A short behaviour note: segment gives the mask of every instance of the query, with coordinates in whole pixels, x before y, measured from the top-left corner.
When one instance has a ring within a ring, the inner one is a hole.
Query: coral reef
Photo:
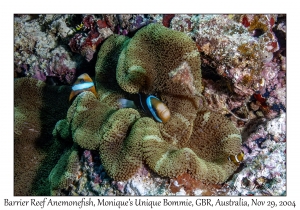
[[[62,23],[68,17],[63,15],[59,16],[51,15],[47,15],[48,20],[43,19],[42,15],[35,19],[31,19],[32,15],[24,15],[20,17],[16,16],[14,18],[14,65],[15,77],[23,76],[34,77],[45,82],[47,77],[57,77],[59,82],[63,84],[72,84],[77,64],[72,59],[71,54],[63,47],[59,43],[59,37],[63,38],[67,34],[72,32],[72,30]],[[45,32],[43,23],[47,26],[48,33]],[[48,26],[48,22],[52,21],[54,22]],[[44,20],[44,22],[40,21]]]
[[[142,15],[131,15],[121,14],[117,15],[109,14],[104,15],[87,15],[83,17],[81,22],[76,29],[78,32],[69,40],[69,45],[72,51],[73,52],[80,53],[89,63],[93,58],[95,53],[98,46],[107,38],[114,33],[117,34],[126,35],[129,33],[133,33],[142,27],[152,22],[156,22],[153,18]]]
[[[232,180],[227,183],[232,188],[230,194],[248,195],[286,195],[286,158],[284,154],[286,153],[286,147],[285,143],[286,139],[285,120],[285,114],[281,114],[279,117],[275,118],[268,122],[265,122],[256,127],[256,129],[246,140],[243,145],[245,153],[245,161],[244,159],[245,166],[240,173],[234,175]]]
[[[150,24],[137,32],[133,38],[128,41],[117,36],[107,39],[108,44],[104,43],[104,50],[100,49],[100,55],[96,67],[97,75],[106,72],[106,56],[113,56],[108,52],[120,52],[120,46],[123,46],[117,65],[113,64],[109,66],[116,66],[117,81],[123,90],[130,93],[143,93],[147,94],[154,93],[159,95],[169,108],[172,115],[170,121],[162,125],[157,124],[151,118],[142,118],[133,125],[132,131],[142,129],[144,133],[141,133],[143,158],[150,168],[162,176],[175,177],[189,171],[195,178],[215,183],[224,182],[235,169],[235,165],[226,159],[230,155],[234,155],[240,152],[241,139],[239,133],[229,121],[222,121],[222,116],[215,113],[203,110],[203,113],[197,111],[202,109],[200,95],[202,89],[199,54],[195,45],[190,38],[183,33],[172,31],[158,24]],[[212,133],[220,133],[214,138],[208,134],[214,126],[219,128]],[[199,145],[199,138],[203,140],[203,145]],[[97,89],[103,85],[98,82]],[[216,147],[221,150],[213,151]],[[118,84],[112,84],[113,88]],[[108,46],[112,49],[107,50]],[[117,51],[112,50],[116,47]],[[202,133],[198,131],[203,129]],[[209,142],[208,146],[204,147]]]
[[[200,48],[200,52],[203,52],[203,55],[206,59],[205,64],[214,67],[219,75],[230,79],[233,83],[233,91],[241,95],[253,95],[253,91],[258,91],[263,85],[262,79],[260,76],[263,64],[272,60],[272,52],[267,47],[264,37],[268,35],[263,35],[259,37],[253,37],[243,25],[237,23],[232,19],[227,16],[220,16],[200,16],[198,20],[199,22],[198,28],[195,37],[196,41]],[[211,30],[215,28],[218,30]]]
[[[80,53],[88,62],[92,60],[93,57],[97,47],[102,41],[113,33],[109,28],[102,24],[97,24],[100,22],[94,19],[96,18],[92,15],[88,15],[83,18],[82,23],[84,28],[86,32],[84,33],[76,33],[72,39],[70,40],[69,45],[72,51],[73,52]]]
[[[116,67],[117,82],[124,90],[130,93],[158,93],[171,111],[172,118],[161,126],[148,117],[144,117],[139,120],[140,114],[134,109],[121,109],[115,112],[104,103],[97,100],[93,93],[87,91],[78,95],[69,109],[67,119],[71,132],[73,141],[83,148],[92,150],[99,149],[101,159],[107,172],[115,180],[125,180],[131,177],[141,165],[142,158],[155,172],[162,176],[176,177],[186,172],[191,173],[194,178],[214,183],[222,183],[231,175],[236,168],[235,164],[226,159],[231,155],[235,155],[240,152],[241,138],[238,130],[221,115],[204,109],[200,101],[201,83],[200,62],[196,48],[191,39],[182,33],[169,30],[157,24],[150,24],[138,32],[126,45],[126,40],[116,36],[107,40],[108,44],[104,46],[96,66],[97,77],[101,78],[101,74],[105,75],[108,60],[106,56],[115,56],[120,50],[112,54],[113,49],[123,47],[116,65],[112,62],[111,67]],[[115,80],[110,80],[103,83],[97,82],[97,89],[109,92],[109,88],[105,88],[107,82],[116,82]],[[148,53],[141,54],[137,52],[147,48]],[[151,62],[150,58],[154,53],[157,57]],[[163,59],[165,65],[160,65]],[[175,63],[173,58],[177,58]],[[155,70],[151,66],[156,66]],[[116,83],[111,86],[116,87]],[[168,54],[164,55],[167,50]],[[129,69],[128,73],[125,69]],[[214,133],[213,137],[210,133]]]
[[[281,47],[278,40],[274,31],[279,32],[276,22],[277,20],[277,15],[181,15],[175,15],[171,22],[170,27],[175,30],[182,31],[194,39],[201,54],[202,68],[205,74],[209,71],[210,77],[216,80],[218,75],[220,80],[227,84],[225,87],[232,96],[232,92],[237,95],[235,100],[244,100],[259,91],[262,95],[273,90],[282,88],[285,92],[285,80],[279,78],[285,78],[285,58],[279,53],[285,51],[285,32],[281,29],[284,23],[280,23],[281,40],[280,38]],[[277,91],[272,92],[277,94]]]
[[[273,118],[279,115],[281,111],[285,111],[286,92],[285,35],[285,17],[272,14],[268,15],[187,15],[181,14],[173,16],[170,26],[173,30],[183,31],[195,41],[201,56],[201,69],[202,69],[204,89],[203,94],[207,99],[209,107],[217,111],[221,111],[234,116],[232,119],[239,127],[243,127],[247,121],[260,117]],[[266,100],[263,104],[257,100],[256,96]]]
[[[210,15],[178,14],[139,14],[49,15],[14,15],[14,51],[15,103],[14,195],[286,195],[286,18],[284,14]],[[154,95],[167,106],[171,114],[169,121],[162,123],[156,122],[140,107],[122,108],[120,100],[135,100],[138,94]],[[74,82],[74,77],[87,72],[94,80],[97,93],[84,92],[75,96],[72,104],[68,104],[68,97],[72,88],[59,85],[68,85]],[[244,153],[244,160],[239,166],[234,163],[234,156]],[[19,77],[33,77],[43,82]]]

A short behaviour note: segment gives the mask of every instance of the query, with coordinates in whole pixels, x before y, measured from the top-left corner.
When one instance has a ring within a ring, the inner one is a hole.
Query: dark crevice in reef
[[[205,79],[209,79],[214,81],[215,82],[221,80],[222,78],[221,76],[217,74],[216,69],[213,68],[209,66],[201,66],[202,77]]]
[[[58,120],[65,118],[69,105],[68,101],[68,97],[70,93],[70,90],[65,90],[69,87],[45,86],[43,89],[43,96],[42,101],[43,103],[40,114],[41,128],[41,136],[35,140],[35,147],[42,151],[46,153],[45,157],[40,164],[35,177],[32,182],[32,187],[28,195],[32,195],[45,196],[50,195],[50,184],[48,180],[48,177],[51,171],[54,167],[66,148],[70,148],[73,144],[72,140],[68,141],[59,141],[53,138],[52,132]]]

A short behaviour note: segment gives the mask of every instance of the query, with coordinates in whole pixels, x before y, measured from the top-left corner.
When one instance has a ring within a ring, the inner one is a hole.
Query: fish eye
[[[80,83],[84,83],[84,79],[80,79],[79,81]]]

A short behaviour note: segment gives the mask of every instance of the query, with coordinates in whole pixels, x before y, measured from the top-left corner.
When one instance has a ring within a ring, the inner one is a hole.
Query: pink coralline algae
[[[113,33],[107,26],[108,26],[106,23],[101,20],[96,20],[94,16],[92,15],[88,15],[83,18],[83,32],[77,33],[74,36],[70,41],[69,44],[70,47],[72,52],[80,53],[88,62],[92,60],[93,57],[97,47],[102,41]]]
[[[120,14],[116,15],[110,14],[104,15],[88,15],[83,17],[82,23],[83,27],[79,29],[79,32],[74,35],[69,42],[70,47],[72,52],[80,53],[89,63],[92,60],[95,53],[98,45],[106,38],[114,33],[124,35],[128,35],[128,33],[135,33],[139,29],[147,24],[157,22],[152,16],[148,15],[134,15]]]
[[[265,68],[264,65],[272,61],[273,53],[279,50],[277,40],[272,28],[274,24],[272,20],[276,21],[276,15],[260,15],[247,16],[250,24],[248,28],[238,22],[240,17],[225,15],[176,15],[171,22],[171,28],[177,30],[185,32],[195,40],[199,50],[202,55],[202,67],[208,66],[214,69],[219,75],[232,81],[233,85],[233,91],[238,94],[248,96],[252,95],[255,91],[259,91],[267,82],[262,76],[262,70]],[[259,36],[253,32],[258,30],[263,30]]]
[[[257,124],[253,124],[252,128],[248,126],[243,133],[250,132],[250,136],[244,135],[243,151],[245,155],[244,158],[244,166],[240,172],[235,174],[232,179],[227,183],[230,187],[231,190],[229,194],[248,195],[286,195],[286,158],[285,154],[286,150],[286,116],[284,112],[280,116],[268,121],[262,120]]]
[[[68,55],[64,53],[60,54],[56,53],[52,58],[46,65],[46,69],[43,70],[39,69],[39,67],[37,63],[33,68],[35,73],[32,78],[35,78],[39,80],[46,81],[47,76],[56,77],[59,79],[62,84],[72,84],[76,72],[76,68],[71,68],[67,66]]]
[[[170,23],[172,19],[175,15],[176,14],[165,14],[167,15],[163,15],[163,17],[162,24],[166,27],[170,27]]]
[[[262,77],[261,73],[265,64],[272,61],[274,51],[279,50],[276,48],[269,48],[270,42],[277,42],[276,38],[269,28],[267,32],[258,37],[254,37],[250,31],[241,24],[234,21],[234,19],[227,16],[218,15],[216,16],[199,16],[199,24],[194,37],[203,55],[203,65],[215,68],[218,74],[223,77],[231,80],[233,85],[233,91],[240,95],[251,96],[255,91],[259,91],[262,87],[266,85],[267,81]],[[271,33],[272,37],[267,36]]]
[[[190,15],[180,14],[173,17],[170,24],[170,28],[184,32],[194,39],[201,55],[202,68],[201,66],[204,82],[204,90],[203,94],[208,100],[209,105],[214,109],[224,110],[224,113],[235,114],[231,111],[235,110],[241,113],[236,113],[237,120],[244,120],[245,122],[254,117],[251,109],[255,108],[254,103],[250,106],[249,100],[256,94],[262,94],[266,99],[267,107],[256,105],[259,110],[255,115],[271,118],[277,117],[281,109],[285,111],[286,99],[286,64],[284,50],[285,52],[285,22],[276,23],[278,15]],[[280,34],[279,39],[275,34]]]
[[[150,16],[151,15],[133,15],[131,19],[129,19],[129,32],[135,32],[142,27],[148,25],[149,23],[153,23],[157,22],[157,20],[153,18],[159,18],[154,15]]]
[[[47,76],[57,77],[61,84],[71,84],[75,74],[76,64],[72,59],[70,53],[63,47],[59,44],[58,39],[59,36],[64,36],[72,30],[65,25],[61,24],[61,26],[57,28],[55,23],[64,21],[66,17],[62,15],[55,19],[54,16],[48,15],[47,17],[39,16],[38,19],[31,19],[31,15],[14,16],[15,21],[14,34],[14,64],[15,76],[23,76],[34,77],[45,82]],[[44,32],[42,20],[48,19],[53,21],[47,32]],[[52,26],[57,29],[52,30]]]
[[[265,46],[267,51],[271,52],[275,52],[280,49],[279,48],[276,36],[272,30],[274,26],[277,19],[277,15],[267,14],[269,15],[256,15],[247,14],[247,15],[236,16],[237,19],[239,17],[239,22],[241,22],[252,34],[252,36],[257,37],[263,35],[265,40],[264,41],[266,46]]]

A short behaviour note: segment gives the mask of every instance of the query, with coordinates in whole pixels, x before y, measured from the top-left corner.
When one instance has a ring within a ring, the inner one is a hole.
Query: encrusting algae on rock
[[[22,195],[19,190],[25,186],[27,195],[153,195],[157,194],[172,195],[234,195],[238,193],[247,194],[247,190],[241,190],[243,183],[239,183],[239,179],[246,180],[243,176],[255,167],[258,160],[252,157],[253,151],[258,152],[262,150],[261,145],[266,145],[268,151],[271,147],[278,148],[272,142],[282,141],[282,136],[275,136],[269,123],[265,123],[269,132],[268,136],[257,136],[258,129],[250,128],[251,124],[261,126],[263,121],[256,121],[256,116],[272,118],[278,112],[283,117],[281,107],[285,105],[283,94],[272,90],[285,90],[284,76],[284,56],[275,54],[278,49],[275,31],[271,28],[276,25],[277,15],[215,15],[172,15],[168,16],[154,15],[147,16],[133,15],[87,15],[79,22],[80,16],[70,16],[68,21],[77,21],[77,27],[70,35],[70,47],[80,44],[80,36],[86,33],[89,37],[83,40],[82,49],[88,49],[89,45],[88,40],[101,34],[98,29],[106,29],[114,33],[93,44],[93,50],[87,55],[81,51],[75,52],[89,58],[86,62],[96,63],[95,74],[89,70],[78,76],[72,88],[68,87],[52,87],[44,83],[34,81],[27,83],[21,78],[16,78],[16,84],[23,82],[26,87],[34,86],[32,94],[37,94],[36,107],[42,107],[41,111],[32,108],[29,102],[15,103],[15,162],[19,163],[24,158],[18,150],[26,142],[30,142],[26,148],[32,148],[46,128],[47,132],[41,136],[50,143],[50,151],[31,149],[32,153],[23,162],[36,157],[37,166],[31,168],[27,184],[14,181],[19,186],[15,191],[15,195]],[[258,183],[275,183],[272,179],[281,180],[276,172],[267,174],[259,173],[249,182]],[[44,92],[39,90],[39,86],[48,91],[48,97],[53,99],[60,91],[65,100],[53,100],[47,107]],[[33,132],[39,136],[32,136],[29,141],[21,141],[24,131]],[[279,74],[281,78],[267,80],[269,71]],[[64,110],[59,114],[54,111],[47,112],[51,106]],[[286,143],[282,143],[282,147],[273,154],[277,158],[282,152]],[[36,179],[40,183],[46,179],[45,185],[39,189],[34,183]],[[93,55],[99,43],[100,48],[97,57]],[[273,164],[272,160],[266,159],[266,167]],[[21,168],[16,169],[17,177],[21,177]],[[23,93],[29,88],[15,89]],[[238,186],[238,192],[229,188]],[[50,118],[49,124],[43,119]],[[132,23],[136,29],[131,31]],[[277,81],[282,85],[274,86]],[[36,123],[29,119],[37,119]],[[224,36],[219,35],[223,31]]]

